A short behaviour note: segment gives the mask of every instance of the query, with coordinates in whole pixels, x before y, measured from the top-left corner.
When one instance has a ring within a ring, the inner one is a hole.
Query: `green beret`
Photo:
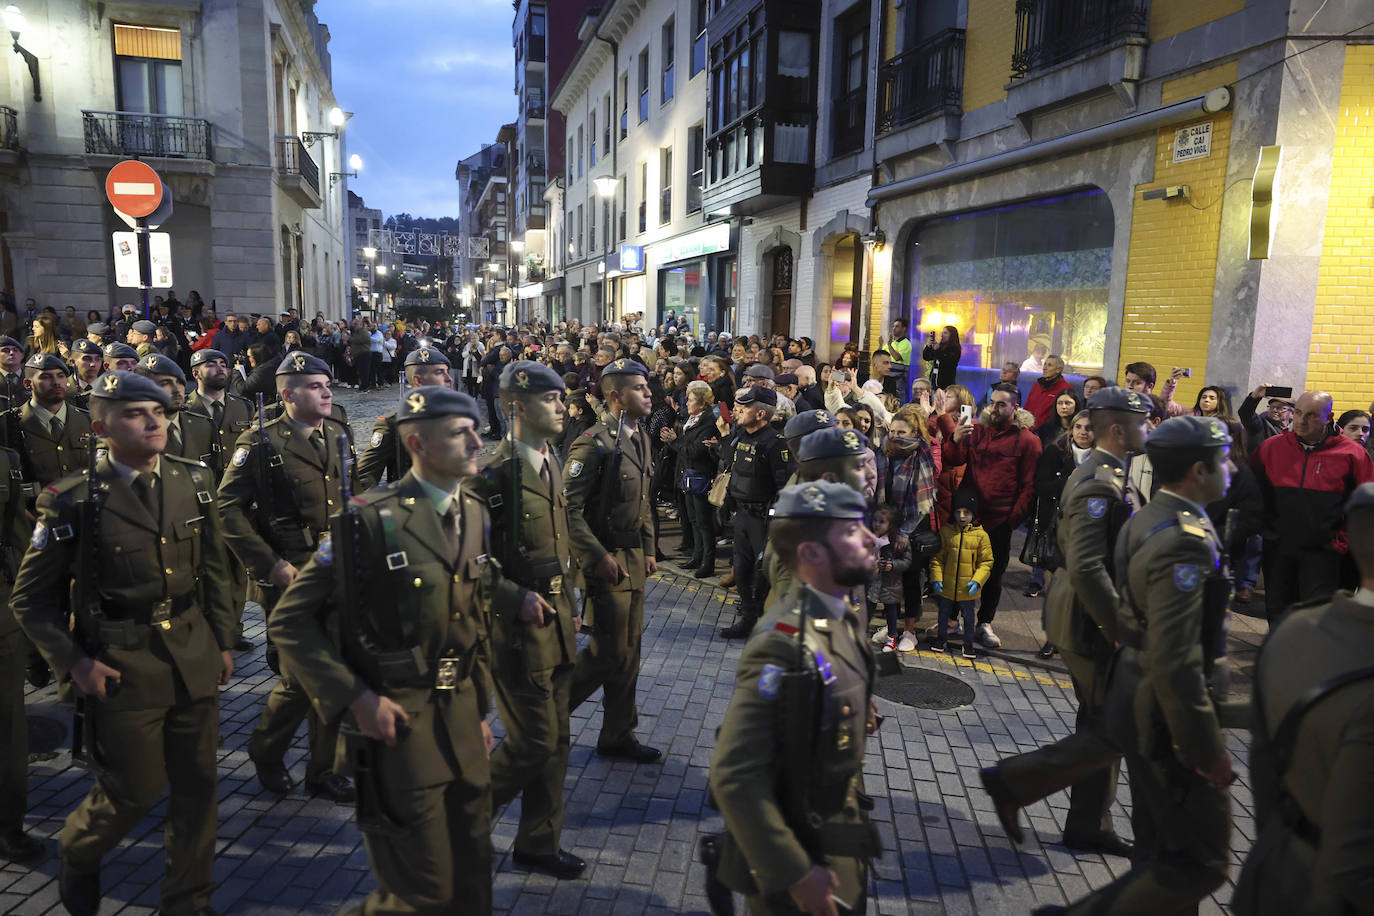
[[[856,490],[842,483],[821,480],[783,488],[770,512],[771,516],[777,518],[846,519],[863,519],[866,515],[867,507],[863,496]]]
[[[176,377],[185,385],[186,379],[181,368],[175,361],[160,353],[149,353],[141,359],[138,368],[155,375],[163,375]]]
[[[867,438],[855,429],[843,429],[836,426],[818,430],[802,439],[798,452],[798,460],[803,461],[818,459],[838,458],[864,454],[868,447]]]
[[[499,388],[503,391],[509,391],[525,394],[532,394],[553,391],[565,392],[565,386],[560,376],[547,366],[530,360],[513,360],[505,366],[500,375]]]
[[[275,376],[296,375],[323,375],[332,379],[332,373],[328,365],[317,357],[300,350],[287,353],[280,363],[275,372]]]
[[[395,421],[400,422],[448,417],[469,417],[476,425],[481,422],[478,404],[471,396],[444,386],[421,386],[412,389],[397,412]]]
[[[1165,420],[1145,439],[1147,453],[1159,450],[1217,448],[1231,445],[1232,439],[1225,423],[1213,417],[1180,416]]]
[[[24,362],[24,368],[38,371],[53,370],[62,370],[65,374],[70,372],[68,364],[59,355],[48,353],[34,353]]]
[[[104,373],[97,378],[91,389],[91,397],[109,401],[137,402],[148,401],[156,402],[165,408],[172,406],[170,396],[152,380],[133,372],[122,370],[115,370]]]
[[[451,362],[443,352],[437,348],[425,346],[412,351],[406,357],[404,363],[405,367],[438,365],[451,366]]]

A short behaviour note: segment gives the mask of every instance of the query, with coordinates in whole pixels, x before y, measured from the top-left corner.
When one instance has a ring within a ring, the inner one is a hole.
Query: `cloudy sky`
[[[458,215],[458,195],[454,172],[457,161],[493,141],[501,124],[515,119],[516,107],[511,29],[514,11],[509,0],[320,0],[315,12],[330,29],[334,90],[340,107],[355,113],[348,126],[348,152],[360,154],[365,164],[359,179],[349,181],[352,190],[386,215],[402,212],[438,218]]]

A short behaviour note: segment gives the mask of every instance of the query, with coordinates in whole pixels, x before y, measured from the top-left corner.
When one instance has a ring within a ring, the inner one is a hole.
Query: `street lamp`
[[[511,239],[509,243],[511,251],[518,254],[524,251],[524,244],[523,240],[515,239]]]
[[[14,52],[20,55],[26,62],[34,84],[34,102],[42,102],[41,85],[37,57],[19,44],[19,38],[26,24],[26,20],[17,6],[10,5],[5,8],[3,15],[5,26],[11,34]]]
[[[388,269],[386,265],[379,265],[375,267],[376,275],[384,277],[388,275]]]
[[[350,156],[348,162],[351,171],[345,172],[331,172],[329,177],[331,188],[337,179],[345,177],[358,178],[358,172],[363,168],[363,162],[361,157],[355,153]]]
[[[593,179],[593,183],[596,193],[603,198],[610,198],[614,196],[620,180],[611,176],[603,176]]]
[[[333,107],[327,115],[329,124],[335,129],[331,131],[303,131],[301,135],[302,142],[308,148],[317,140],[328,138],[337,138],[340,130],[352,115],[343,111],[337,107]]]

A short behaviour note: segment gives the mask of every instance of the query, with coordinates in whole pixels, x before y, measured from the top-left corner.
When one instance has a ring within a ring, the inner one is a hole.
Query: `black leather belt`
[[[381,679],[388,687],[417,689],[456,690],[463,681],[471,677],[475,653],[470,651],[461,655],[455,653],[430,660],[418,646],[409,650],[373,653],[372,660]]]
[[[169,628],[171,621],[185,612],[195,603],[197,596],[195,590],[179,596],[161,599],[148,605],[132,606],[122,606],[103,603],[102,608],[108,620],[114,623],[130,623],[141,625]]]

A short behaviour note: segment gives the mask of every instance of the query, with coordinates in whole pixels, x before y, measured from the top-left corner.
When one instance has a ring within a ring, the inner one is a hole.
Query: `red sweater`
[[[1052,380],[1041,377],[1032,384],[1023,406],[1035,416],[1035,429],[1041,427],[1053,417],[1055,401],[1061,392],[1072,389],[1072,385],[1061,374]]]

